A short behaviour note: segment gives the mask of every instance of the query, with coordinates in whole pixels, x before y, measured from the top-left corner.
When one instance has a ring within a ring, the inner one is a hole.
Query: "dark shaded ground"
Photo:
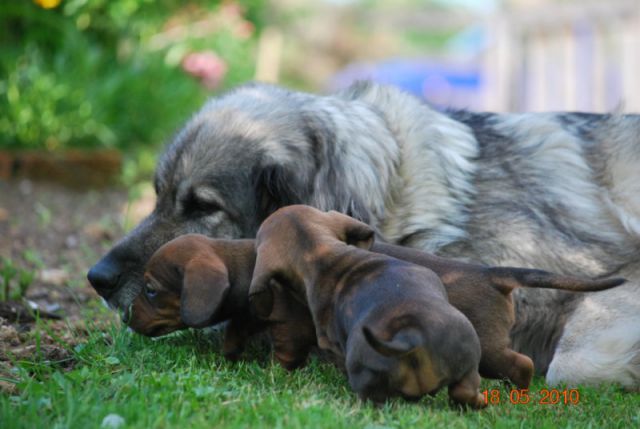
[[[9,264],[28,277],[33,277],[23,299],[0,303],[0,375],[5,374],[16,360],[45,359],[64,363],[70,360],[69,352],[61,344],[74,345],[81,337],[88,319],[100,324],[99,317],[107,319],[113,316],[108,312],[98,311],[102,305],[86,279],[86,271],[124,232],[125,219],[131,212],[127,191],[122,189],[78,191],[55,185],[25,180],[7,182],[0,179],[0,272]],[[36,307],[42,311],[43,329],[35,334],[36,321],[30,307]],[[17,279],[13,279],[12,290],[17,290]],[[3,283],[0,275],[0,288]],[[21,318],[15,315],[21,312]]]

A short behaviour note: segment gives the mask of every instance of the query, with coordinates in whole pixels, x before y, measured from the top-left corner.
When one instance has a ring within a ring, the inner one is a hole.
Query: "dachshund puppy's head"
[[[300,260],[308,261],[333,251],[337,243],[352,245],[368,251],[374,243],[374,231],[369,225],[336,211],[325,212],[309,206],[301,205],[291,205],[279,209],[266,219],[259,228],[256,239],[257,258],[250,290],[250,297],[252,308],[259,317],[266,319],[270,313],[273,305],[273,297],[268,287],[274,279],[300,294],[304,288],[302,279],[305,275],[300,270]]]
[[[362,399],[380,403],[393,396],[400,396],[408,400],[416,400],[425,395],[436,392],[442,385],[447,375],[442,371],[440,362],[432,354],[425,334],[418,327],[407,326],[399,330],[387,340],[382,332],[378,332],[364,325],[360,331],[351,335],[347,346],[346,367],[350,385]]]
[[[224,263],[211,245],[212,240],[202,235],[188,234],[170,241],[158,249],[152,256],[146,266],[144,275],[145,283],[143,290],[135,299],[125,315],[125,321],[134,331],[147,336],[161,336],[180,329],[208,326],[216,316],[229,292],[230,287],[227,269]]]

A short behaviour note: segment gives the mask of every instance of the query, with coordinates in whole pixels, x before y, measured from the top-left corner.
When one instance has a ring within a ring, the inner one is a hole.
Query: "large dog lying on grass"
[[[547,290],[519,290],[515,292],[517,320],[512,333],[514,348],[530,356],[549,382],[587,383],[618,382],[630,388],[640,388],[640,116],[569,113],[529,114],[482,114],[460,111],[441,113],[394,88],[362,83],[336,95],[322,97],[260,84],[247,85],[211,101],[195,114],[160,158],[155,177],[157,200],[155,211],[121,241],[89,271],[90,284],[114,307],[126,308],[141,289],[144,263],[161,244],[189,231],[225,238],[254,237],[260,222],[280,206],[301,203],[343,212],[371,224],[381,240],[424,249],[443,255],[495,265],[523,266],[585,276],[623,276],[629,283],[611,290],[586,294]]]

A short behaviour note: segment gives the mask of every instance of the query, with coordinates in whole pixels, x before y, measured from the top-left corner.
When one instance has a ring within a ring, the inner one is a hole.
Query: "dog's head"
[[[303,274],[300,270],[300,258],[307,260],[331,251],[337,243],[349,244],[367,250],[372,246],[374,238],[374,230],[366,224],[336,211],[324,212],[309,206],[301,205],[292,205],[279,209],[264,221],[257,233],[256,242],[257,255],[250,292],[250,300],[253,309],[259,317],[267,318],[271,312],[274,304],[273,283],[283,284],[293,292],[299,294],[304,301]]]
[[[408,325],[390,334],[388,330],[376,329],[365,326],[351,334],[348,341],[346,355],[346,368],[350,385],[355,392],[363,399],[379,403],[391,397],[400,396],[409,400],[416,400],[425,395],[437,391],[442,385],[445,375],[439,362],[430,351],[423,330],[416,326]]]
[[[134,299],[133,303],[125,315],[125,322],[136,332],[149,336],[158,336],[189,327],[203,327],[209,325],[223,305],[230,288],[227,268],[210,244],[210,240],[202,235],[188,234],[175,239],[164,245],[153,254],[146,266],[144,276],[145,284],[142,292]]]
[[[306,203],[346,212],[366,221],[370,217],[361,200],[362,194],[345,188],[345,184],[336,182],[343,168],[355,169],[356,165],[337,165],[341,160],[336,157],[329,159],[335,137],[332,130],[313,107],[316,97],[262,84],[255,84],[242,87],[208,103],[186,125],[158,162],[154,183],[157,199],[154,211],[89,270],[88,279],[97,292],[113,307],[126,308],[143,288],[143,268],[148,259],[161,245],[182,234],[199,233],[218,238],[253,238],[261,222],[276,209],[289,204]]]

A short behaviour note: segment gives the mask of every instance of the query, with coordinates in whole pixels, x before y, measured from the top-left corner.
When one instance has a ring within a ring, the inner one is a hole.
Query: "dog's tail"
[[[506,295],[516,288],[521,287],[546,288],[580,292],[585,292],[606,290],[624,283],[626,279],[618,277],[598,279],[594,279],[572,276],[556,274],[541,270],[521,268],[499,267],[487,268],[488,274],[491,279],[494,286],[502,293]]]

